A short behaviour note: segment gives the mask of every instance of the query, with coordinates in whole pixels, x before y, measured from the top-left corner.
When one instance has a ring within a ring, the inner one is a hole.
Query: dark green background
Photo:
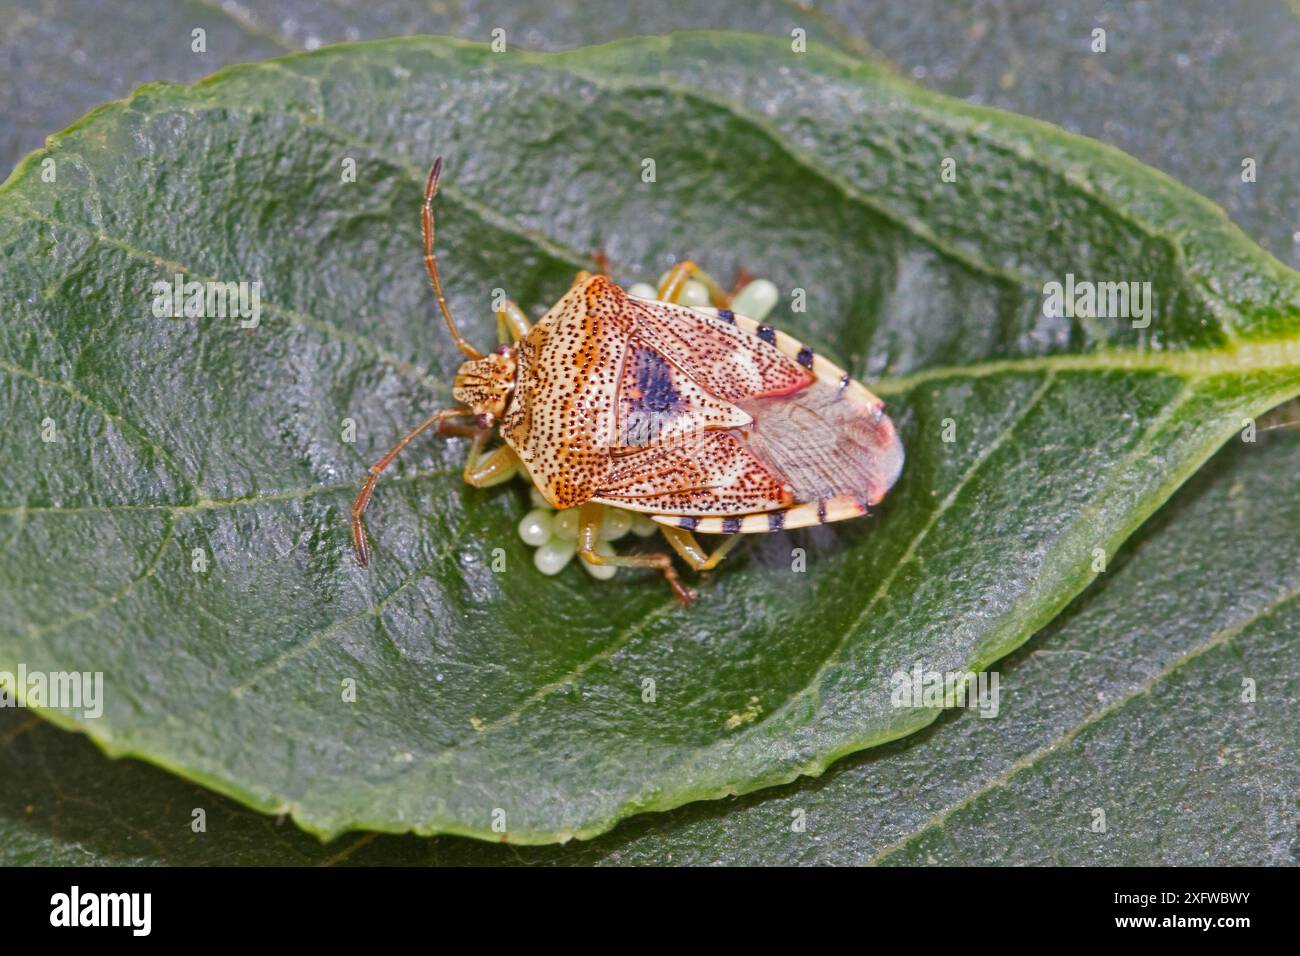
[[[1293,502],[1300,452],[1292,433],[1273,432],[1258,445],[1226,448],[1125,550],[1123,559],[1060,620],[999,666],[1004,680],[1026,689],[995,722],[953,713],[912,738],[848,758],[821,779],[747,797],[633,820],[592,844],[520,850],[447,839],[348,836],[328,845],[150,768],[105,760],[86,742],[20,714],[0,716],[0,829],[9,862],[858,862],[868,860],[1002,862],[1295,862],[1296,739],[1263,732],[1244,711],[1238,721],[1192,713],[1208,687],[1231,695],[1244,667],[1296,727],[1295,601],[1273,609],[1249,584],[1253,567],[1294,566],[1300,519]],[[815,39],[892,61],[902,73],[949,94],[1034,115],[1118,146],[1216,200],[1265,248],[1295,267],[1300,99],[1300,17],[1284,3],[1075,4],[913,3],[827,4],[811,12],[783,3],[583,4],[446,4],[444,14],[398,1],[345,5],[249,4],[250,16],[232,17],[215,4],[32,2],[0,6],[0,159],[6,166],[91,107],[148,80],[191,81],[229,63],[340,40],[422,32],[485,40],[498,25],[517,46],[559,50],[633,34],[714,27],[779,33],[801,25]],[[1059,810],[1091,785],[1111,789],[1120,818],[1103,840],[1088,832],[1087,799],[1078,804],[1078,833],[1061,835]],[[1202,596],[1165,631],[1144,632],[1140,601],[1165,592]],[[1199,574],[1183,567],[1182,558],[1227,541],[1224,566]],[[1101,58],[1087,52],[1092,27],[1107,28],[1109,52]],[[1238,174],[1243,156],[1257,159],[1259,182],[1243,185]],[[208,834],[189,832],[190,809],[208,808]],[[190,53],[190,29],[207,29],[208,54]],[[789,834],[790,812],[807,810],[809,834]],[[1143,815],[1152,806],[1179,808],[1181,824]],[[1213,748],[1179,746],[1189,734],[1218,741]],[[1132,779],[1106,777],[1106,766],[1132,766]]]

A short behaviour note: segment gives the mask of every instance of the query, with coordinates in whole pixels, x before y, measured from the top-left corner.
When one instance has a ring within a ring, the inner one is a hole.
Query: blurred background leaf
[[[1295,268],[1300,217],[1294,184],[1300,181],[1300,56],[1300,21],[1295,0],[1182,0],[1173,12],[1167,5],[1119,0],[874,0],[803,4],[779,0],[593,0],[333,0],[329,4],[296,0],[266,3],[225,0],[6,0],[0,4],[0,112],[0,167],[6,168],[97,104],[149,81],[191,82],[225,65],[343,41],[422,33],[487,42],[494,28],[506,29],[509,44],[536,50],[570,49],[629,36],[695,29],[725,29],[786,35],[799,26],[810,38],[894,63],[901,74],[948,94],[1038,117],[1111,144],[1175,177],[1220,204],[1258,243]],[[1258,182],[1242,183],[1240,161],[1249,155],[1259,162]],[[1090,54],[1091,31],[1107,29],[1106,54]],[[191,52],[191,30],[207,30],[207,53]]]

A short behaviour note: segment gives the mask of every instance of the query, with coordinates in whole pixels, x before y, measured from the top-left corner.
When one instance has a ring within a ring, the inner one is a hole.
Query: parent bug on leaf
[[[443,165],[439,156],[429,173],[422,212],[424,258],[440,311],[465,361],[453,381],[453,397],[461,406],[434,412],[373,465],[352,509],[353,540],[360,565],[370,561],[363,516],[379,476],[414,438],[430,428],[472,439],[463,480],[485,488],[525,473],[552,508],[579,508],[578,554],[588,564],[658,568],[684,604],[696,595],[681,582],[669,553],[613,555],[596,550],[607,507],[651,515],[671,547],[696,572],[714,568],[743,533],[778,531],[857,517],[883,498],[902,471],[903,449],[881,400],[839,368],[797,340],[729,309],[732,296],[690,262],[679,263],[662,279],[656,300],[631,296],[604,274],[579,273],[571,287],[535,326],[509,301],[496,315],[503,345],[485,356],[460,335],[444,296],[434,251],[433,202]],[[677,301],[691,278],[707,287],[711,306],[681,306]],[[698,543],[694,532],[731,535],[711,555]],[[485,452],[488,441],[498,429],[503,443]]]

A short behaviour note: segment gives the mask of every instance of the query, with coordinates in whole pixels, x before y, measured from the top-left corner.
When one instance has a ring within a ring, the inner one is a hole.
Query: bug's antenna
[[[436,296],[439,308],[458,348],[464,355],[474,360],[483,359],[484,355],[467,342],[457,329],[444,296],[439,276],[434,248],[434,223],[432,211],[432,202],[437,193],[443,160],[442,156],[438,156],[434,162],[427,181],[422,216],[422,230],[424,250],[424,259]]]

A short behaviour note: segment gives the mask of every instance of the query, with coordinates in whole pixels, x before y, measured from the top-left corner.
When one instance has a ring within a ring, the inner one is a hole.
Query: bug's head
[[[517,365],[514,346],[504,346],[484,357],[463,362],[453,382],[453,396],[455,400],[469,407],[477,415],[494,422],[503,414],[515,385]]]

